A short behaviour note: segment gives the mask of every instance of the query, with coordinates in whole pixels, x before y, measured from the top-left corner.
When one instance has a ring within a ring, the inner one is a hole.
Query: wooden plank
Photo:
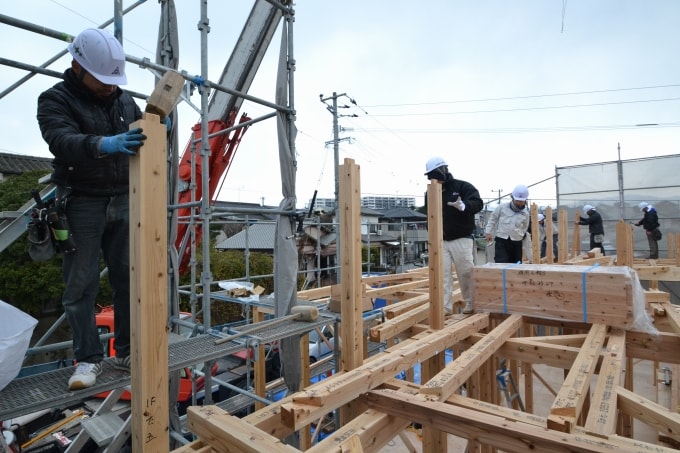
[[[633,264],[633,267],[637,273],[640,280],[678,281],[680,281],[680,267],[673,265],[668,265],[654,266]]]
[[[167,191],[166,128],[157,115],[144,113],[142,119],[132,124],[130,128],[142,128],[147,138],[137,154],[130,157],[129,171],[130,189],[129,193],[130,255],[131,372],[132,393],[136,396],[131,400],[132,414],[132,443],[134,451],[168,452],[167,434],[169,430],[168,361],[168,339],[166,331],[168,291],[167,228]]]
[[[591,329],[585,342],[579,353],[550,409],[550,415],[548,419],[548,427],[554,429],[570,433],[575,424],[590,388],[592,375],[596,368],[600,355],[601,349],[606,337],[607,325],[595,324]]]
[[[390,415],[384,414],[372,409],[369,409],[334,432],[332,436],[327,437],[304,452],[309,453],[341,453],[342,444],[344,440],[350,437],[356,436],[360,437],[362,448],[366,451],[376,452],[396,436],[401,431],[407,427],[411,422],[407,420]]]
[[[412,367],[417,363],[422,362],[436,353],[445,350],[471,334],[488,326],[488,314],[475,314],[457,323],[435,332],[430,332],[421,339],[402,345],[402,343],[374,356],[372,360],[354,370],[332,376],[293,395],[293,402],[281,405],[282,423],[295,431],[324,414],[352,400],[362,393],[378,386],[401,371]]]
[[[497,327],[484,335],[484,338],[447,365],[444,369],[423,385],[421,389],[422,393],[430,395],[436,395],[438,399],[445,399],[456,391],[477,369],[480,365],[488,360],[500,347],[507,339],[515,335],[522,324],[522,315],[511,315]]]
[[[365,296],[373,298],[383,298],[390,295],[400,292],[421,288],[427,288],[429,283],[428,279],[424,278],[391,286],[367,289],[365,291]]]
[[[666,316],[670,322],[671,330],[678,335],[680,335],[680,313],[677,312],[672,304],[668,303],[661,304],[663,308],[664,308],[666,312]]]
[[[205,406],[190,406],[187,410],[187,420],[190,431],[195,434],[205,443],[210,445],[218,453],[259,453],[264,452],[279,453],[290,453],[299,452],[299,450],[283,443],[282,441],[256,428],[244,421],[229,414],[217,406],[213,405]]]
[[[414,325],[427,319],[430,312],[430,307],[426,305],[423,305],[394,318],[390,319],[379,325],[373,327],[369,329],[369,333],[371,341],[378,342],[383,342],[398,335]]]
[[[638,395],[620,386],[616,386],[616,391],[618,398],[618,405],[622,411],[633,416],[644,423],[654,427],[665,435],[670,437],[676,441],[680,441],[680,414],[671,411],[667,408],[659,404]]]
[[[626,332],[619,329],[613,329],[608,336],[606,352],[600,368],[598,380],[593,393],[591,407],[597,409],[589,411],[584,427],[591,433],[602,435],[611,435],[616,434],[616,426],[618,414],[616,393],[616,389],[621,383],[622,373],[624,372]]]
[[[421,395],[410,395],[391,390],[374,390],[367,393],[365,399],[370,407],[390,415],[408,413],[410,418],[419,423],[432,425],[438,429],[460,437],[473,440],[507,452],[524,452],[529,451],[562,453],[571,452],[601,452],[638,453],[642,452],[669,453],[676,450],[635,440],[616,437],[602,438],[582,433],[572,434],[551,430],[525,423],[518,422],[437,401],[432,401]]]

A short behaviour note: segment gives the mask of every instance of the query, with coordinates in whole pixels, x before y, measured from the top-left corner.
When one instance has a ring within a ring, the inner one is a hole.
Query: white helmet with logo
[[[521,201],[526,201],[528,198],[529,194],[528,187],[525,185],[520,184],[515,187],[512,192],[512,197],[514,200]]]
[[[68,51],[78,63],[96,79],[102,83],[109,85],[123,85],[127,84],[127,79],[125,73],[125,54],[121,45],[111,33],[105,30],[91,28],[81,32],[68,47]]]
[[[429,159],[426,164],[426,170],[425,175],[438,168],[443,166],[447,166],[447,164],[442,157],[434,157],[430,159]]]
[[[595,207],[591,205],[587,204],[583,206],[582,210],[584,214],[586,214],[591,210],[595,210]]]
[[[649,207],[649,204],[645,202],[641,202],[640,204],[639,202],[639,207],[640,211],[642,211],[646,208]]]

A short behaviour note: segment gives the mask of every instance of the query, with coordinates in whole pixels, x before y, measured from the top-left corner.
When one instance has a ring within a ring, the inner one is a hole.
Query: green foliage
[[[246,275],[246,262],[243,251],[220,251],[214,248],[214,241],[211,241],[210,256],[212,276],[214,281],[240,279]],[[212,302],[211,307],[211,319],[213,325],[222,324],[243,320],[243,307],[240,303],[220,302]],[[273,275],[273,257],[269,254],[254,252],[250,252],[249,263],[249,275]],[[264,288],[263,294],[271,294],[274,290],[274,281],[272,276],[249,280],[256,286],[260,286]],[[198,247],[197,260],[199,264],[197,268],[197,276],[202,272],[202,266],[201,247]],[[181,310],[190,311],[188,297],[181,300]],[[190,285],[190,276],[184,275],[180,281],[182,285]]]
[[[370,259],[371,269],[375,270],[379,265],[379,247],[370,247]],[[362,246],[362,263],[363,263],[368,263],[368,259],[369,247]],[[368,264],[362,264],[362,271],[367,272],[368,270]]]
[[[51,305],[56,301],[60,301],[64,288],[61,272],[62,256],[56,256],[48,262],[34,262],[28,254],[29,243],[25,233],[0,254],[0,298],[22,310],[35,316],[39,316],[43,306]],[[45,170],[38,170],[11,177],[0,183],[0,211],[17,211],[31,199],[30,189],[42,190],[45,186],[36,181],[45,175]],[[102,279],[100,291],[97,298],[96,303],[100,305],[110,305],[112,296],[111,290],[107,279]],[[56,304],[60,311],[62,305]]]

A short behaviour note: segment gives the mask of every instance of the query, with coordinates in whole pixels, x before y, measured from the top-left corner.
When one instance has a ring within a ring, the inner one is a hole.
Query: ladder
[[[507,407],[512,408],[513,406],[513,400],[517,399],[520,410],[524,412],[525,408],[513,376],[510,371],[506,367],[506,361],[503,357],[500,362],[500,367],[496,373],[496,378],[498,382],[499,388],[504,395],[506,400]],[[511,390],[508,388],[508,383],[510,384]],[[509,393],[512,389],[513,394]]]

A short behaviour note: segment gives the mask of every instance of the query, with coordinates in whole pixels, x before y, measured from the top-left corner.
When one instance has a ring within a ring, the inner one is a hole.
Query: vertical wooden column
[[[257,347],[257,352],[256,356],[257,358],[254,365],[254,389],[256,394],[261,397],[266,397],[266,350],[265,345],[260,343]],[[255,306],[252,311],[253,323],[261,322],[265,320],[265,313],[260,310]],[[255,410],[262,409],[266,404],[256,400],[255,403]],[[246,349],[247,353],[251,353],[249,349]]]
[[[355,369],[363,363],[363,351],[362,290],[361,264],[360,183],[360,170],[353,160],[346,158],[338,171],[340,179],[339,208],[341,212],[340,236],[341,252],[341,351],[340,368],[343,372]],[[353,407],[354,403],[349,403],[341,412],[343,424],[355,417],[359,413],[354,413]]]
[[[563,209],[558,211],[558,263],[562,264],[568,259],[569,243],[568,226],[568,222],[567,211]]]
[[[616,227],[616,249],[617,247],[616,265],[621,266],[626,266],[633,267],[633,257],[634,253],[633,248],[633,235],[632,226],[622,220],[618,220]]]
[[[168,267],[167,254],[168,235],[167,224],[166,127],[157,115],[145,113],[142,119],[132,124],[131,128],[141,127],[147,138],[137,155],[130,158],[130,276],[131,324],[132,450],[138,452],[169,452],[168,362],[168,343],[166,324],[168,316],[167,271]]]
[[[531,242],[530,246],[531,254],[531,262],[536,264],[540,264],[541,260],[540,253],[540,228],[538,222],[538,206],[533,202],[530,208]]]
[[[451,268],[443,269],[443,257],[442,188],[441,183],[432,179],[427,190],[428,231],[429,277],[430,308],[429,312],[430,328],[435,329],[442,329],[444,325],[444,289],[443,284],[444,272],[452,273]],[[446,439],[447,433],[427,427],[423,427],[423,436],[422,445],[424,453],[447,452],[447,444]],[[421,384],[427,381],[434,376],[445,366],[445,354],[442,350],[421,364]]]
[[[552,207],[548,206],[545,212],[545,218],[544,222],[545,226],[546,242],[546,252],[545,250],[546,263],[551,264],[555,262],[556,257],[553,252],[554,245],[554,241],[553,232],[556,227],[553,223],[552,218]]]
[[[581,253],[580,245],[580,226],[578,223],[580,220],[580,213],[581,212],[577,211],[574,218],[573,237],[571,253],[570,258],[573,258],[577,256]]]

